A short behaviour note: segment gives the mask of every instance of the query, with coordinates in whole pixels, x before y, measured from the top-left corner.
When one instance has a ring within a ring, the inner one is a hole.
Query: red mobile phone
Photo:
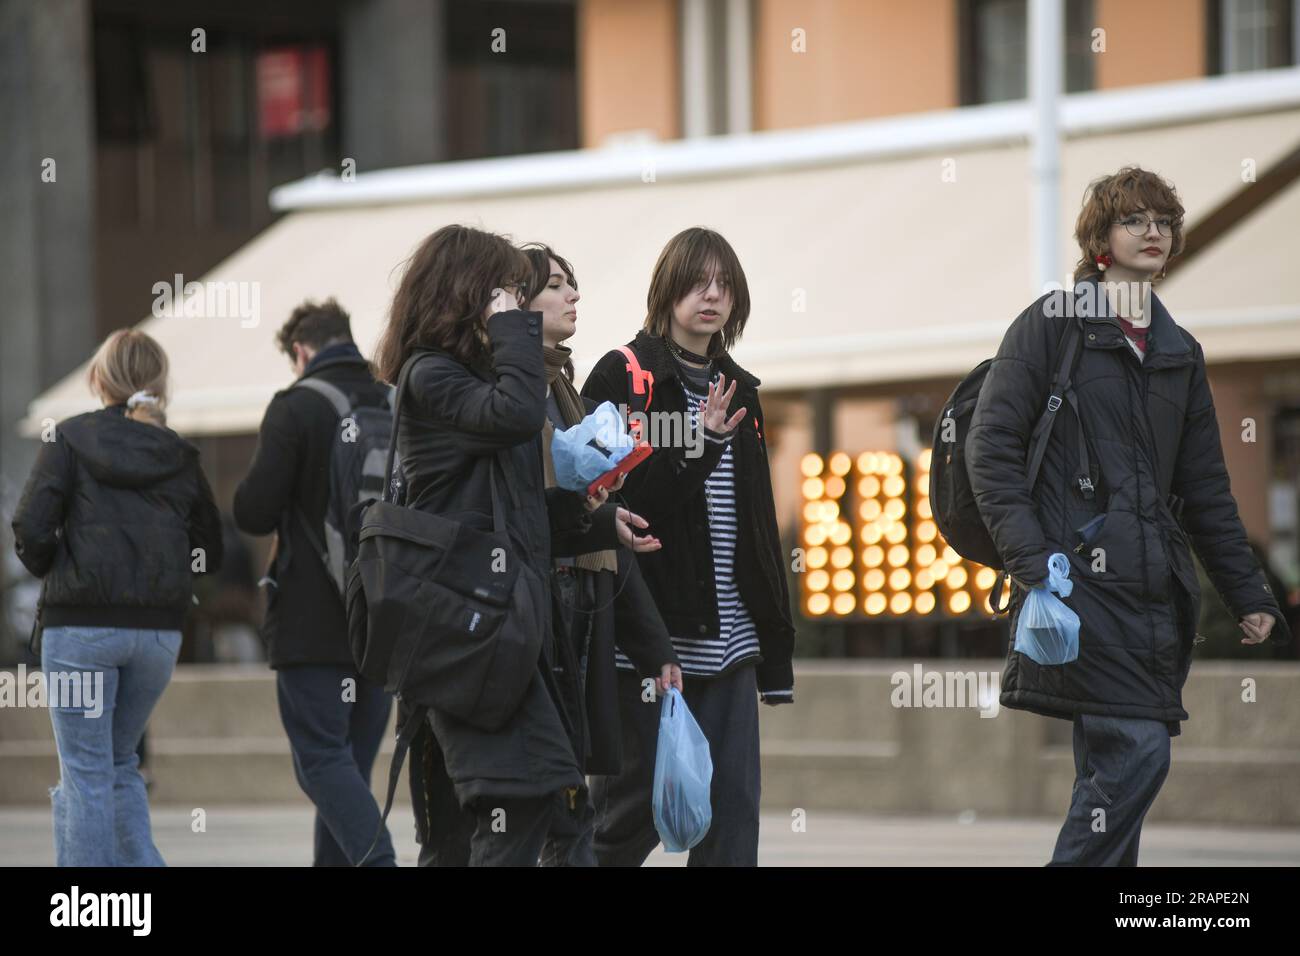
[[[648,457],[654,449],[650,444],[643,442],[636,445],[618,464],[595,480],[588,486],[587,494],[594,496],[602,488],[609,488],[617,481],[619,476],[626,474]]]

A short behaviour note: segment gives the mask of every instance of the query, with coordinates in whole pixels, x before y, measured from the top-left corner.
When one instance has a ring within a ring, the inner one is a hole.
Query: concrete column
[[[93,120],[91,13],[89,0],[0,0],[0,151],[0,289],[4,290],[0,327],[0,527],[0,595],[8,595],[17,568],[9,522],[36,452],[36,442],[19,438],[14,427],[36,395],[82,362],[95,345],[95,142]],[[14,659],[6,606],[0,619],[0,661]]]
[[[342,136],[343,156],[355,159],[358,173],[377,169],[434,162],[446,158],[445,12],[443,0],[352,0],[343,8],[341,30],[343,127]]]

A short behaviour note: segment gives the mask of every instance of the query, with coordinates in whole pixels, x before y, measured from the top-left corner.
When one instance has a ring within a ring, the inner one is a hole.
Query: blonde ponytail
[[[166,423],[164,410],[167,398],[168,359],[162,347],[146,333],[131,328],[113,332],[99,348],[91,363],[88,380],[91,390],[108,404],[127,404],[127,418],[161,427]]]

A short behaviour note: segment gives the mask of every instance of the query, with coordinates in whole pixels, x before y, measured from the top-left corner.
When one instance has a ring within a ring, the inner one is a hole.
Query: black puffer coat
[[[193,597],[193,574],[217,572],[223,557],[220,517],[199,462],[198,449],[171,430],[126,418],[123,404],[69,418],[57,426],[54,440],[43,444],[12,522],[17,554],[30,573],[45,579],[40,626],[110,626],[154,629],[180,629]]]
[[[417,361],[410,374],[397,431],[406,505],[492,530],[491,462],[504,452],[511,474],[496,476],[508,534],[516,557],[529,565],[543,581],[549,582],[552,552],[573,553],[617,546],[614,508],[606,507],[589,517],[581,495],[559,489],[545,490],[540,436],[546,413],[546,388],[540,334],[540,313],[515,310],[494,315],[488,322],[493,368],[473,370],[446,354],[434,353]],[[480,797],[523,797],[549,795],[585,784],[559,711],[548,662],[555,657],[549,612],[536,623],[545,633],[536,676],[516,714],[499,731],[484,732],[435,709],[428,711],[431,733],[423,733],[412,741],[411,786],[422,840],[427,809],[441,798],[426,791],[422,768],[440,756],[460,806],[467,807]],[[436,745],[440,755],[425,752]]]
[[[1081,618],[1079,659],[1061,666],[1043,667],[1012,649],[1002,681],[1001,704],[1066,719],[1079,712],[1167,721],[1173,734],[1187,717],[1180,694],[1189,670],[1200,596],[1190,549],[1194,547],[1221,596],[1237,617],[1263,610],[1276,618],[1271,640],[1289,640],[1289,631],[1249,545],[1232,496],[1201,347],[1191,335],[1176,324],[1155,295],[1145,358],[1138,360],[1096,281],[1077,285],[1074,295],[1058,291],[1040,298],[1010,325],[983,385],[966,444],[970,480],[982,516],[1010,573],[1023,586],[1043,583],[1049,554],[1060,551],[1069,556],[1073,592],[1065,601]],[[1029,434],[1044,409],[1062,335],[1067,322],[1081,322],[1083,332],[1073,382],[1090,458],[1094,497],[1088,500],[1078,486],[1079,456],[1077,420],[1067,407],[1059,411],[1032,497],[1026,490],[1025,465]],[[1077,530],[1103,514],[1099,530],[1086,544]],[[1019,587],[1010,622],[1013,636],[1024,591]]]

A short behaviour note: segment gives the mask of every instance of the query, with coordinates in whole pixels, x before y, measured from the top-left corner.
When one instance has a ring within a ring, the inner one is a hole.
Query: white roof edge
[[[963,149],[1026,141],[1032,124],[1028,101],[1015,101],[806,128],[425,165],[360,173],[350,182],[326,172],[275,188],[270,195],[271,208],[280,211],[375,205],[636,183],[652,168],[655,182],[895,157],[944,149]],[[1060,128],[1066,137],[1192,122],[1300,106],[1300,66],[1280,69],[1063,96]]]

